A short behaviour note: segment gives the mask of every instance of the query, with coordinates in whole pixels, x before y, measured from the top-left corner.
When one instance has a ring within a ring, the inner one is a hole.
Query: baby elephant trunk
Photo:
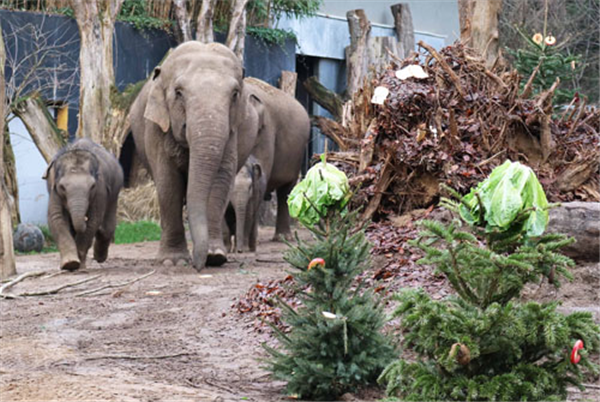
[[[71,220],[74,229],[76,233],[81,234],[85,232],[87,227],[87,216],[89,204],[88,194],[80,194],[68,198],[68,207]]]

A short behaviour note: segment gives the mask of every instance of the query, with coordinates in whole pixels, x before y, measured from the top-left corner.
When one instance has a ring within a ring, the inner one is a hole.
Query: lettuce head
[[[326,216],[329,211],[336,210],[341,212],[348,202],[350,198],[350,194],[348,180],[345,174],[330,163],[326,163],[322,156],[322,161],[312,167],[307,173],[305,178],[295,186],[288,198],[288,204],[290,216],[297,219],[305,226],[310,227],[318,223],[321,218]]]

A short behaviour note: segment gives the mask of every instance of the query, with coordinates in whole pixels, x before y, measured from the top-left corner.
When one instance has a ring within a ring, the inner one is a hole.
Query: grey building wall
[[[345,17],[347,11],[354,9],[364,9],[371,22],[381,24],[393,26],[394,22],[393,17],[390,11],[390,6],[399,3],[406,3],[410,5],[415,30],[425,33],[431,33],[446,36],[446,45],[450,44],[456,40],[460,34],[458,14],[458,4],[457,0],[324,0],[320,10],[323,14],[334,16]]]

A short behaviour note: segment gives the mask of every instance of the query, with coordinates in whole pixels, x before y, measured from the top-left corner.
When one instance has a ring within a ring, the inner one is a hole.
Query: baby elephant
[[[235,235],[235,248],[237,252],[252,251],[256,251],[257,238],[258,234],[258,213],[260,205],[266,190],[266,178],[261,165],[255,157],[251,155],[247,160],[245,164],[237,175],[235,180],[230,203],[227,209],[225,218],[227,226],[224,230],[226,247],[230,248],[230,236],[227,236],[228,232]]]
[[[121,166],[115,157],[100,146],[88,139],[79,139],[58,152],[50,163],[43,177],[46,181],[49,194],[48,217],[48,224],[61,256],[60,268],[67,270],[85,269],[86,256],[95,236],[94,251],[94,259],[99,262],[104,262],[108,255],[108,249],[113,237],[116,225],[117,198],[123,185],[123,174]]]

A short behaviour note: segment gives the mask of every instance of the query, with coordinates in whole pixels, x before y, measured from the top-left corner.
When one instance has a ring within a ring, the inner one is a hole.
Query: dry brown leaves
[[[547,118],[551,113],[551,91],[530,99],[521,97],[520,78],[515,71],[501,72],[487,70],[481,60],[460,44],[443,48],[437,59],[426,51],[417,58],[404,60],[401,66],[392,65],[370,86],[383,85],[391,91],[383,106],[364,108],[366,90],[358,91],[353,102],[356,106],[345,120],[347,143],[356,145],[345,153],[331,156],[331,160],[343,168],[359,188],[353,202],[358,206],[367,206],[376,194],[384,194],[376,203],[373,216],[376,220],[389,215],[395,215],[434,204],[439,196],[439,184],[444,183],[464,192],[487,176],[493,168],[507,159],[524,162],[536,171],[551,201],[568,201],[573,200],[600,201],[600,195],[597,190],[599,178],[600,138],[597,129],[600,125],[600,111],[587,107],[577,97],[563,115]],[[395,76],[396,69],[420,62],[430,78],[400,80]],[[369,118],[374,120],[369,133],[363,132],[365,140],[357,141],[356,127],[364,128]],[[358,161],[366,154],[370,157],[364,170],[360,171]]]

